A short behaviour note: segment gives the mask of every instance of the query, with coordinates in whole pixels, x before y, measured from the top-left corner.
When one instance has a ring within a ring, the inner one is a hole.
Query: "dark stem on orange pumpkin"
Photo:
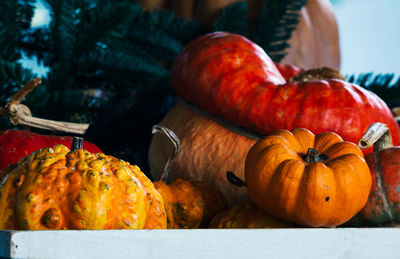
[[[373,145],[374,145],[374,149],[373,150],[377,152],[387,148],[393,147],[391,134],[390,133],[389,129],[386,124],[377,122],[370,125],[370,126],[365,133],[361,138],[358,144],[358,145],[361,149],[365,149],[369,148]]]
[[[339,79],[345,81],[345,78],[341,75],[339,71],[333,68],[325,67],[321,67],[323,68],[317,68],[308,70],[300,73],[293,77],[288,80],[288,83],[295,82],[306,82],[312,80],[334,79]]]
[[[73,137],[73,140],[71,146],[71,151],[76,151],[78,149],[83,149],[83,138],[79,137]]]
[[[163,126],[159,125],[154,125],[152,129],[152,134],[159,133],[163,133],[172,142],[174,149],[172,153],[170,155],[164,167],[160,177],[160,181],[167,182],[168,174],[171,166],[179,151],[180,147],[180,141],[173,131]]]
[[[312,148],[308,148],[307,154],[306,155],[305,162],[310,163],[317,162],[321,162],[325,161],[330,158],[329,157],[323,154],[320,155],[316,149]]]
[[[226,174],[226,176],[229,182],[239,187],[242,187],[247,185],[245,181],[244,181],[233,173],[233,172],[228,171]]]

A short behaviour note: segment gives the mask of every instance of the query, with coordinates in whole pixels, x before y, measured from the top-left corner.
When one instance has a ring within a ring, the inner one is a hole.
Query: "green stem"
[[[317,150],[313,148],[308,148],[307,154],[305,160],[308,163],[319,162],[323,162],[330,158],[329,157],[323,154],[319,155]]]

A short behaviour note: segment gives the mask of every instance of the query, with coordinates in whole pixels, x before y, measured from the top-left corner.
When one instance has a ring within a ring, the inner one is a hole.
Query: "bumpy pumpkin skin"
[[[334,132],[340,135],[345,140],[356,144],[371,123],[378,122],[385,123],[389,128],[393,138],[393,145],[400,145],[400,129],[387,105],[375,94],[356,85],[337,79],[315,80],[304,82],[297,82],[287,83],[267,54],[258,46],[242,36],[223,32],[217,32],[202,36],[187,45],[177,57],[173,66],[171,77],[173,91],[185,101],[194,104],[209,113],[217,115],[239,126],[252,129],[261,134],[267,135],[276,130],[283,129],[306,128],[317,134],[325,132]]]
[[[161,195],[155,189],[150,180],[145,177],[138,167],[110,156],[101,153],[93,154],[81,149],[71,151],[63,145],[57,145],[53,148],[45,148],[34,152],[0,173],[1,180],[0,217],[0,229],[50,230],[65,229],[131,229],[154,228],[166,228],[166,217]]]
[[[71,146],[72,141],[72,137],[62,136],[46,135],[42,135],[34,133],[29,131],[21,130],[11,130],[0,131],[0,170],[7,168],[8,165],[18,162],[18,160],[24,157],[29,155],[33,152],[39,149],[47,147],[52,147],[57,144],[62,144],[66,146]],[[91,152],[96,153],[103,152],[97,146],[90,142],[84,141],[83,148]]]
[[[239,203],[227,210],[219,213],[213,218],[208,228],[292,228],[297,226],[294,224],[280,220],[280,219],[270,216],[264,213],[251,203]]]
[[[157,190],[162,196],[164,201],[164,205],[167,213],[167,228],[171,229],[178,228],[198,228],[200,225],[203,217],[204,207],[205,205],[200,192],[193,187],[189,182],[181,179],[177,179],[168,185],[160,181],[153,183]]]
[[[228,208],[227,200],[220,192],[213,188],[208,184],[204,182],[196,181],[191,181],[191,183],[196,189],[200,191],[203,200],[205,205],[204,210],[203,217],[200,227],[207,227],[211,220],[215,215],[215,214]]]
[[[383,225],[395,222],[400,222],[400,194],[399,190],[400,182],[400,147],[397,146],[368,154],[365,158],[370,168],[372,180],[372,186],[369,198],[367,203],[353,221],[361,224]]]
[[[226,209],[226,203],[223,196],[210,188],[206,184],[187,181],[181,179],[177,179],[168,184],[161,181],[154,182],[154,185],[158,192],[162,195],[167,216],[167,229],[189,229],[198,228],[202,225],[206,224],[214,214],[220,211]]]
[[[332,227],[342,224],[350,219],[363,208],[367,201],[371,186],[371,177],[369,169],[362,152],[354,143],[344,142],[339,135],[329,132],[316,135],[305,129],[295,129],[290,132],[286,130],[280,130],[256,143],[249,151],[245,163],[245,176],[250,198],[258,207],[267,213],[281,219],[301,225],[315,227]],[[305,162],[303,159],[309,148],[314,148],[321,154],[325,155],[329,158],[322,162]]]
[[[255,140],[234,132],[214,121],[192,110],[185,104],[178,102],[168,113],[159,124],[165,126],[173,131],[177,135],[181,142],[180,151],[170,169],[170,174],[171,179],[175,179],[179,178],[205,182],[225,196],[230,204],[247,201],[248,197],[246,188],[239,188],[229,183],[226,179],[226,171],[233,171],[239,176],[244,178],[244,164],[247,152],[256,141]],[[165,162],[172,151],[172,147],[169,140],[165,137],[160,135],[154,135],[152,139],[149,151],[149,162],[151,174],[154,179],[159,179]]]

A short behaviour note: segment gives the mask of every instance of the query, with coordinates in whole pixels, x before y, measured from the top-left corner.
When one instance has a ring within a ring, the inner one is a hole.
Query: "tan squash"
[[[197,228],[207,226],[214,215],[218,212],[227,209],[227,202],[225,197],[205,182],[192,181],[189,179],[178,179],[168,182],[169,169],[180,149],[180,141],[173,131],[163,126],[155,125],[153,128],[153,133],[162,133],[173,145],[174,149],[171,153],[164,167],[159,181],[154,182],[154,186],[161,195],[163,200],[167,216],[167,228],[171,229],[190,228]]]
[[[172,130],[177,136],[181,140],[180,147],[182,151],[177,156],[170,169],[170,174],[173,179],[179,178],[205,182],[221,192],[228,200],[230,204],[237,202],[249,200],[246,188],[238,188],[226,181],[226,171],[234,171],[239,177],[244,178],[244,164],[246,155],[251,146],[256,143],[257,137],[250,138],[233,131],[208,117],[201,114],[182,102],[178,102],[172,109],[163,119],[160,124]],[[164,163],[172,152],[172,147],[168,138],[161,135],[154,135],[150,146],[149,155],[150,168],[153,179],[158,179],[164,167]]]

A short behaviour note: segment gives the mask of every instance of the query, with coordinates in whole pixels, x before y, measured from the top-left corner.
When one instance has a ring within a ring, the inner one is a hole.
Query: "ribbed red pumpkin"
[[[374,225],[384,225],[394,223],[400,223],[400,146],[393,146],[391,142],[391,137],[385,124],[379,123],[373,123],[358,144],[362,148],[367,148],[374,145],[374,152],[366,155],[365,158],[371,172],[372,182],[371,190],[367,204],[348,224],[353,226]]]
[[[9,129],[11,130],[0,131],[0,170],[7,168],[8,165],[15,163],[20,159],[28,155],[37,150],[47,147],[51,147],[60,144],[67,146],[71,146],[73,137],[58,136],[52,135],[42,135],[28,131],[22,130],[13,130]],[[103,153],[95,144],[85,141],[84,142],[84,149],[92,153]]]
[[[177,57],[172,70],[172,89],[184,100],[194,104],[207,112],[221,116],[239,126],[253,129],[262,134],[271,134],[274,130],[283,129],[306,128],[317,134],[328,131],[337,133],[347,141],[357,143],[372,122],[381,122],[387,124],[392,134],[394,146],[400,144],[400,129],[389,109],[383,101],[373,93],[353,84],[338,79],[316,80],[305,82],[295,82],[287,83],[267,54],[258,46],[242,36],[223,32],[217,32],[202,36],[185,47]]]

